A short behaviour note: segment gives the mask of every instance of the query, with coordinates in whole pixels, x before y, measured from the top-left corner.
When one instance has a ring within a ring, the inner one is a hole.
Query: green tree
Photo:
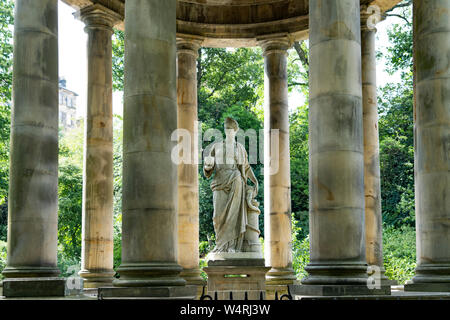
[[[114,192],[114,221],[113,228],[114,258],[114,268],[118,268],[121,262],[122,241],[121,243],[122,227],[122,170],[123,148],[123,118],[118,115],[114,115],[114,123],[113,125],[114,129],[113,134],[114,140],[113,144],[114,148],[113,159]]]
[[[7,199],[9,180],[9,150],[10,128],[11,94],[12,92],[12,75],[13,37],[12,32],[14,20],[14,3],[10,0],[4,0],[0,2],[0,240],[6,241],[7,231]]]
[[[62,132],[60,130],[59,167],[58,190],[58,203],[59,207],[58,214],[58,238],[59,264],[61,269],[64,273],[68,266],[79,263],[81,256],[82,207],[83,165],[83,142],[84,130],[82,125],[81,127]]]
[[[303,239],[308,236],[309,232],[309,179],[308,175],[309,169],[308,122],[308,104],[297,108],[290,116],[290,155],[291,197],[291,202],[292,212],[298,228],[295,233],[299,240]]]
[[[395,23],[388,30],[389,45],[384,54],[379,53],[378,57],[384,57],[387,62],[386,71],[391,75],[400,74],[400,82],[387,84],[379,90],[379,129],[380,151],[381,182],[383,217],[384,222],[390,225],[399,227],[405,223],[414,226],[415,217],[414,208],[414,159],[413,112],[413,61],[412,46],[411,1],[402,1],[396,10],[389,11],[388,15],[401,19],[401,23]]]
[[[112,56],[113,68],[113,89],[119,91],[123,91],[124,67],[124,32],[119,30],[115,30],[112,40],[113,58]]]

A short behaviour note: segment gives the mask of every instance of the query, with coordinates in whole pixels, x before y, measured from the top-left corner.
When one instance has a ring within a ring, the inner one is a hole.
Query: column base
[[[308,272],[308,276],[301,280],[302,285],[336,285],[367,286],[368,280],[367,265],[362,263],[346,264],[310,264],[304,268]]]
[[[68,292],[69,290],[66,285],[66,278],[47,277],[43,277],[35,278],[28,277],[26,278],[8,278],[3,280],[3,294],[6,298],[19,297],[62,297],[69,294]]]
[[[197,287],[197,294],[196,299],[200,298],[202,294],[204,286],[206,286],[207,282],[201,276],[201,270],[197,268],[192,268],[194,269],[185,269],[180,273],[180,277],[186,280],[186,285],[193,285]]]
[[[113,287],[168,287],[185,286],[187,281],[180,277],[180,272],[182,271],[182,267],[175,263],[166,263],[123,263],[117,270],[121,278],[113,280]]]
[[[56,277],[60,274],[60,270],[56,267],[14,267],[8,266],[3,270],[2,275],[6,278],[39,278],[43,277],[48,278]]]
[[[100,287],[98,290],[98,299],[146,299],[183,300],[192,300],[196,299],[198,289],[197,286],[191,285],[186,286],[150,287]]]
[[[426,265],[421,265],[417,266],[416,271],[416,276],[408,283],[404,285],[404,291],[439,292],[450,292],[450,264],[428,264]]]
[[[201,270],[197,268],[192,268],[194,269],[183,269],[181,273],[180,272],[180,277],[186,280],[186,284],[189,285],[193,285],[202,286],[206,285],[206,281],[201,277]]]
[[[112,270],[96,271],[91,271],[84,269],[85,270],[81,270],[78,274],[84,281],[84,288],[98,288],[103,286],[103,287],[111,285],[114,279],[115,271],[111,269]]]
[[[362,295],[366,296],[371,295],[391,295],[391,290],[390,286],[381,286],[378,288],[371,289],[365,285],[303,285],[290,285],[289,287],[291,295],[304,296],[355,296]]]
[[[291,268],[271,268],[266,275],[266,285],[273,286],[286,286],[286,291],[287,289],[287,285],[292,284],[294,284],[297,280],[295,273],[295,271]]]

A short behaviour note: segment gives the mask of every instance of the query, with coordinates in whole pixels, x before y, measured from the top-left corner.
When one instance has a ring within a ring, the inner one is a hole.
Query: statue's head
[[[239,129],[239,127],[238,123],[235,119],[228,117],[225,119],[224,126],[226,136],[230,138],[234,138]]]

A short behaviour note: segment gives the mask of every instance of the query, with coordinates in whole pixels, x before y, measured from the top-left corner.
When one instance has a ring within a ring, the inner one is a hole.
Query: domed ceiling
[[[307,39],[308,33],[308,14],[309,0],[177,0],[177,36],[187,35],[203,39],[203,46],[214,47],[226,47],[255,46],[258,37],[274,34],[289,34],[293,40]],[[100,4],[124,16],[125,0],[62,0],[77,9],[96,3]],[[401,0],[360,0],[362,6],[377,5],[382,12],[397,4]],[[118,29],[123,29],[124,24],[122,22],[117,25]]]

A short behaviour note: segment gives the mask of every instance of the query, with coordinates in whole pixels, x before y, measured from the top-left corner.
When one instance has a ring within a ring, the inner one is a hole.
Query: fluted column
[[[201,41],[194,39],[181,38],[177,40],[177,83],[178,117],[178,128],[187,131],[190,136],[190,163],[182,163],[178,165],[178,262],[183,268],[181,275],[189,284],[202,285],[204,283],[199,266],[199,201],[198,178],[198,165],[196,161],[198,150],[197,136],[195,127],[197,119],[197,70],[196,65]]]
[[[8,262],[2,274],[8,278],[35,277],[50,277],[58,275],[57,260],[57,223],[58,201],[58,0],[15,0],[13,87],[13,100],[11,130],[9,204],[8,221]]]
[[[272,267],[266,276],[268,285],[291,284],[296,278],[292,266],[291,210],[291,200],[289,134],[288,93],[287,74],[287,53],[290,43],[287,37],[261,39],[259,43],[263,50],[265,65],[265,108],[264,112],[265,118],[264,128],[265,132],[264,155],[265,225],[265,253],[266,265]],[[278,144],[278,148],[271,149],[271,146]],[[278,132],[278,135],[272,134]]]
[[[358,0],[332,0],[324,2],[317,0],[310,0],[310,98],[309,121],[309,143],[310,159],[309,163],[310,211],[310,264],[305,268],[309,275],[302,280],[302,284],[313,285],[346,284],[367,285],[365,246],[364,217],[364,161],[361,69],[360,20],[360,4]]]
[[[171,152],[176,143],[170,139],[172,134],[177,128],[176,56],[176,0],[149,0],[145,1],[125,1],[125,56],[124,103],[123,172],[122,263],[119,269],[120,279],[113,282],[115,286],[148,286],[183,286],[187,282],[178,276],[182,269],[177,262],[177,166],[171,161]]]
[[[114,23],[120,20],[120,16],[100,5],[92,5],[81,10],[77,15],[86,25],[85,31],[88,35],[88,98],[85,127],[83,194],[82,256],[80,276],[84,278],[84,287],[98,287],[112,282],[115,273],[113,269],[113,125],[112,98],[112,44],[111,39]]]
[[[414,12],[414,48],[415,70],[415,188],[417,247],[417,263],[416,274],[411,284],[405,286],[405,290],[418,291],[450,291],[450,55],[450,0],[415,0],[413,4]]]
[[[361,44],[362,58],[361,62],[362,70],[362,94],[363,116],[364,158],[364,178],[365,200],[365,225],[366,247],[366,260],[368,265],[380,267],[380,275],[383,279],[387,279],[384,274],[382,227],[381,193],[380,180],[379,140],[378,127],[377,92],[376,75],[376,51],[375,47],[376,29],[372,26],[368,26],[365,17],[361,16]]]

